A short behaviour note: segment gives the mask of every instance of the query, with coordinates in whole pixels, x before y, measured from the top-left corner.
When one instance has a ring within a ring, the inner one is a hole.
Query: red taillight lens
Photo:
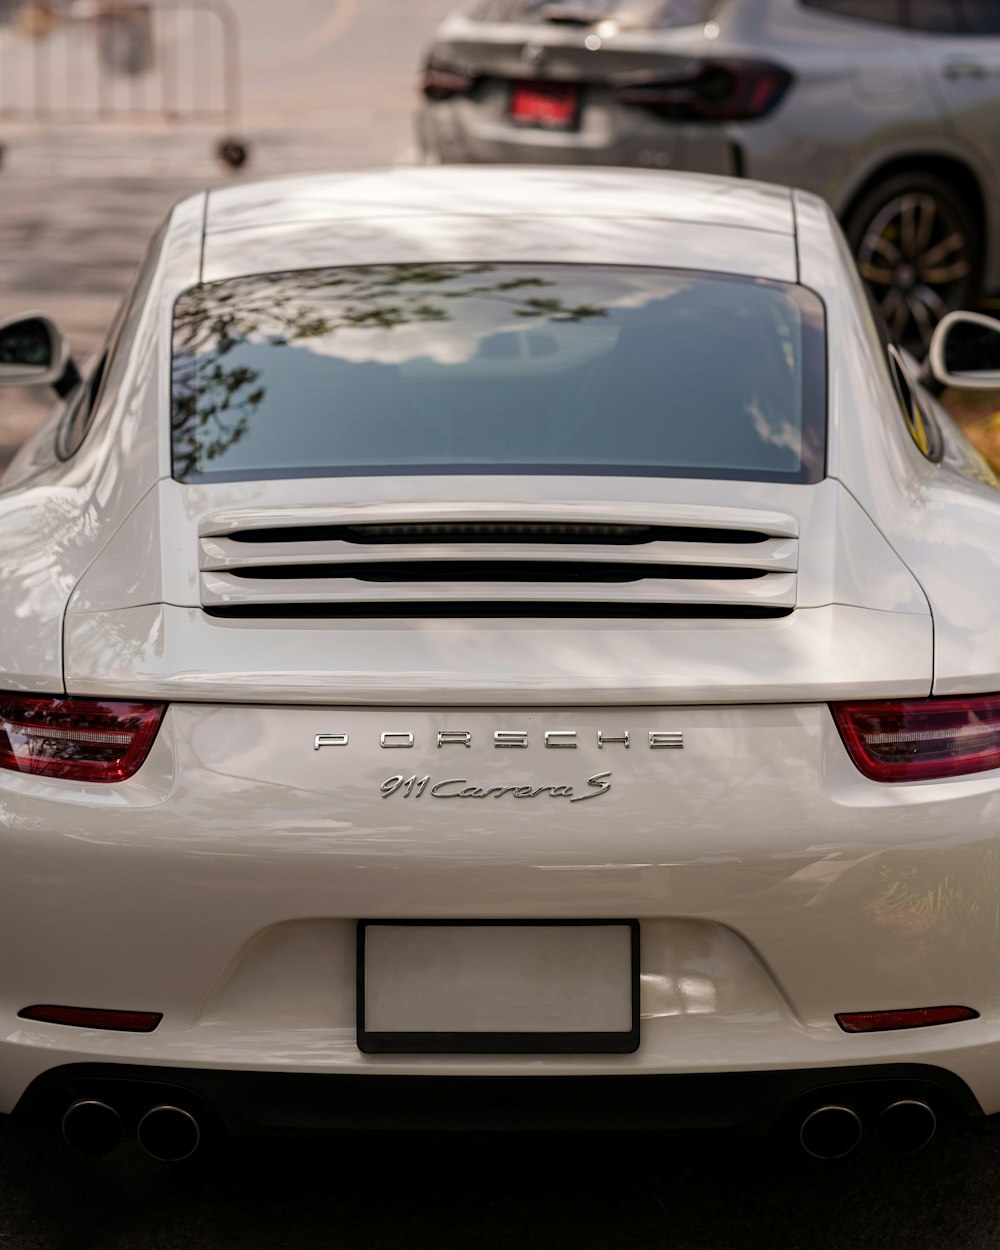
[[[153,1031],[162,1020],[162,1013],[111,1010],[50,1005],[35,1005],[23,1009],[18,1013],[19,1017],[42,1022],[96,1029],[145,1033]]]
[[[839,703],[830,705],[839,731],[854,764],[865,776],[880,782],[900,782],[952,777],[1000,768],[1000,695],[917,699],[893,701]]]
[[[433,102],[471,94],[479,79],[469,67],[447,62],[432,56],[426,63],[420,79],[420,87],[425,97]]]
[[[135,773],[148,755],[165,711],[163,704],[87,699],[0,695],[0,768],[49,777],[105,783],[123,781]]]
[[[896,1010],[837,1014],[835,1018],[844,1031],[851,1033],[890,1031],[965,1021],[979,1018],[979,1013],[973,1009],[961,1006],[945,1006],[943,1007],[900,1009]]]
[[[753,120],[764,116],[778,105],[793,81],[793,75],[782,67],[766,62],[733,58],[689,62],[676,69],[638,72],[620,76],[615,80],[619,99],[625,103],[643,107],[668,120],[691,121],[726,121]]]

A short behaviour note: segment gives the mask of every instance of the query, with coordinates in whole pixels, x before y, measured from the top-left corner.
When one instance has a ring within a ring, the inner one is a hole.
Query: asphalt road
[[[383,1142],[319,1149],[297,1145],[234,1146],[181,1169],[158,1169],[128,1147],[100,1166],[7,1122],[0,1127],[0,1246],[20,1250],[326,1250],[409,1250],[658,1247],[674,1250],[931,1250],[995,1250],[1000,1242],[1000,1135],[984,1125],[939,1139],[917,1156],[896,1158],[870,1146],[842,1164],[816,1165],[776,1146],[740,1143],[688,1144],[579,1137],[570,1140],[508,1139],[498,1142]],[[178,196],[223,177],[210,155],[217,132],[206,126],[81,128],[0,123],[0,317],[40,305],[61,319],[82,356],[95,347],[158,219]],[[413,73],[423,44],[448,0],[238,0],[243,27],[245,102],[242,130],[252,145],[251,177],[302,169],[357,167],[409,159]],[[7,391],[0,399],[0,465],[44,412],[45,395]],[[3,20],[12,5],[0,2],[0,62],[19,50]]]
[[[776,1145],[736,1143],[688,1144],[582,1137],[549,1141],[519,1137],[495,1142],[373,1141],[339,1149],[276,1144],[236,1146],[180,1169],[159,1168],[127,1153],[101,1165],[77,1158],[7,1127],[0,1141],[0,1244],[23,1250],[478,1250],[645,1250],[930,1250],[994,1250],[1000,1240],[1000,1136],[985,1128],[966,1130],[913,1156],[893,1157],[873,1146],[840,1163],[818,1164]]]
[[[86,63],[70,74],[64,58],[73,46],[58,28],[40,41],[26,38],[15,0],[0,0],[0,319],[39,307],[57,317],[81,359],[97,348],[154,229],[174,201],[204,186],[295,172],[370,167],[413,161],[412,116],[417,72],[426,43],[451,0],[234,0],[240,23],[242,105],[237,122],[201,121],[182,113],[175,125],[121,116],[112,123],[66,125],[54,114],[40,120],[31,116],[36,97],[30,62],[37,48],[57,107],[80,82],[79,109],[93,108],[97,91]],[[0,392],[0,470],[48,408],[47,391]],[[212,56],[207,29],[180,27],[177,46],[192,57],[205,36],[207,50],[193,66],[214,82],[222,63]],[[250,145],[250,162],[237,174],[225,171],[213,157],[218,140],[233,131]],[[137,102],[157,100],[155,74],[148,88],[138,87]],[[182,103],[205,86],[197,77],[179,91]],[[111,83],[121,106],[129,84]]]

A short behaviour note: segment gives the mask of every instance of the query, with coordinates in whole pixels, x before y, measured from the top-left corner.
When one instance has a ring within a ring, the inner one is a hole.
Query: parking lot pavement
[[[98,346],[150,236],[173,201],[201,187],[227,181],[302,172],[394,164],[413,160],[412,120],[416,73],[424,45],[453,0],[286,0],[279,6],[264,0],[239,0],[235,7],[241,20],[243,108],[235,131],[250,144],[250,162],[238,175],[224,170],[213,157],[224,123],[68,125],[27,123],[26,115],[0,118],[0,319],[38,308],[53,314],[68,333],[75,353],[83,359]],[[40,390],[0,392],[0,470],[48,408],[49,393]],[[33,100],[29,74],[19,101],[1,70],[29,54],[14,18],[15,0],[0,0],[0,75],[5,109],[12,103],[27,110]]]
[[[0,1142],[0,1243],[22,1250],[469,1250],[584,1250],[646,1250],[930,1250],[995,1250],[1000,1232],[1000,1137],[983,1128],[936,1142],[918,1155],[896,1157],[872,1147],[841,1163],[818,1164],[779,1146],[739,1143],[683,1145],[658,1139],[624,1140],[578,1135],[568,1139],[505,1138],[495,1142],[374,1141],[337,1148],[293,1144],[241,1145],[181,1171],[146,1169],[132,1156],[96,1165],[7,1128]]]

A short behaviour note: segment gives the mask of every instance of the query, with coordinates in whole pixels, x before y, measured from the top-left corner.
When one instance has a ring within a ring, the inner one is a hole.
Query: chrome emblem
[[[575,749],[586,744],[576,729],[553,729],[543,731],[541,736],[545,749]],[[491,737],[495,749],[527,749],[530,741],[529,730],[496,730]],[[684,749],[684,735],[682,731],[648,731],[645,737],[649,749]],[[395,730],[379,732],[379,744],[382,749],[411,749],[418,745],[414,731]],[[614,747],[629,750],[633,744],[633,737],[627,729],[610,732],[598,730],[592,739],[598,748]],[[452,730],[438,730],[434,736],[437,749],[452,746],[472,748],[474,735],[469,731]],[[314,751],[326,747],[348,747],[351,735],[344,732],[314,734]]]
[[[605,771],[589,777],[585,784],[591,788],[588,792],[576,793],[572,785],[543,785],[525,784],[481,786],[470,784],[467,778],[450,778],[432,782],[429,775],[424,776],[396,774],[386,779],[380,786],[382,797],[387,798],[400,793],[404,799],[420,799],[425,793],[430,797],[440,799],[479,799],[512,797],[516,799],[533,799],[545,795],[549,797],[567,799],[571,804],[599,797],[611,790],[611,771]]]
[[[542,45],[535,43],[527,43],[522,50],[521,58],[524,62],[536,69],[542,68],[545,63],[547,57],[546,50]]]

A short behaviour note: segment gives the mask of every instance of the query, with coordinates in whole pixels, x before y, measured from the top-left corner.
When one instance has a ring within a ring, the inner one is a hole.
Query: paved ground
[[[153,230],[170,205],[184,194],[227,178],[213,156],[217,141],[229,128],[225,123],[112,125],[27,124],[23,115],[0,116],[0,318],[40,307],[58,317],[81,358],[96,348]],[[264,177],[291,172],[384,165],[413,159],[412,118],[417,71],[427,39],[453,0],[238,0],[243,58],[243,109],[236,131],[250,143],[251,161],[236,178]],[[36,47],[50,57],[56,103],[67,82],[59,29],[40,44],[23,37],[24,22],[13,15],[17,0],[0,0],[0,108],[29,108],[35,97],[29,61]],[[0,468],[47,410],[47,392],[0,392]],[[197,43],[202,32],[197,28],[177,36]],[[96,97],[83,91],[81,105],[92,106]],[[216,63],[204,62],[207,77]],[[88,87],[85,66],[80,82]]]
[[[1000,1137],[984,1129],[946,1138],[914,1158],[896,1159],[872,1149],[841,1165],[815,1166],[776,1149],[724,1144],[683,1148],[582,1138],[547,1145],[518,1138],[491,1145],[387,1144],[317,1152],[297,1146],[238,1148],[187,1171],[159,1172],[128,1152],[100,1168],[8,1125],[0,1126],[0,1246],[20,1250],[309,1250],[427,1250],[650,1247],[678,1250],[884,1250],[995,1249],[1000,1241]],[[7,146],[0,172],[0,316],[41,305],[62,319],[81,355],[95,346],[158,218],[175,198],[221,175],[210,154],[219,128],[164,130],[38,128],[0,122],[0,141]],[[247,94],[244,131],[254,145],[250,175],[381,163],[409,157],[413,73],[423,42],[451,0],[238,0],[244,28]],[[0,399],[0,465],[43,412],[44,396],[7,392]],[[0,70],[18,48],[2,21],[13,0],[0,0]]]
[[[676,1146],[583,1138],[550,1142],[515,1138],[496,1144],[381,1143],[342,1150],[270,1145],[236,1148],[189,1171],[160,1173],[123,1158],[112,1168],[73,1161],[31,1140],[9,1135],[0,1149],[0,1244],[23,1250],[416,1250],[647,1250],[994,1250],[1000,1239],[1000,1139],[968,1132],[916,1155],[898,1159],[874,1149],[841,1164],[818,1165],[777,1148],[743,1145]]]
[[[189,1171],[155,1172],[124,1158],[114,1168],[75,1162],[27,1138],[7,1134],[0,1148],[0,1244],[23,1250],[469,1250],[647,1250],[994,1250],[1000,1240],[1000,1137],[969,1132],[914,1156],[899,1158],[871,1150],[841,1164],[819,1165],[774,1148],[726,1145],[683,1148],[588,1138],[546,1143],[522,1138],[491,1145],[393,1142],[338,1150],[283,1146],[236,1148]]]

